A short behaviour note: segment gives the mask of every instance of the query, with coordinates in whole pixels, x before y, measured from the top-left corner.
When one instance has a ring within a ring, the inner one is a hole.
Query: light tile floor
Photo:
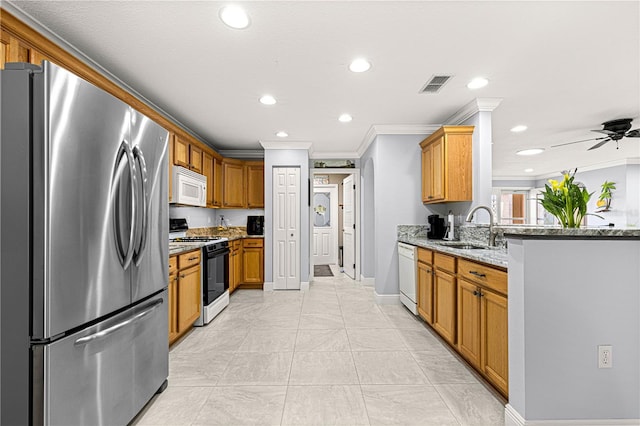
[[[378,305],[374,303],[373,290],[349,279],[332,267],[335,277],[315,278],[308,292],[290,291],[263,292],[258,290],[238,290],[231,296],[230,305],[206,327],[196,328],[170,349],[169,388],[152,400],[132,423],[138,425],[466,425],[492,426],[504,424],[504,401],[493,392],[421,321],[400,305]]]

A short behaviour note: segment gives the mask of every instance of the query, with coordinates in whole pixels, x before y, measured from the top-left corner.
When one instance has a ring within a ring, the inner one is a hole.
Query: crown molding
[[[342,159],[349,160],[361,158],[360,157],[357,152],[349,151],[345,151],[341,152],[314,152],[310,155],[309,159]]]
[[[264,150],[260,149],[254,150],[220,150],[218,151],[222,156],[231,158],[240,159],[260,159],[264,158]]]
[[[301,142],[289,141],[285,142],[277,141],[258,141],[265,150],[269,149],[274,150],[305,150],[309,151],[312,147],[312,143],[308,142]]]
[[[442,126],[439,124],[428,125],[418,124],[407,124],[405,125],[372,125],[367,132],[356,152],[358,158],[362,157],[371,144],[378,135],[422,135],[427,136],[434,132]]]
[[[501,104],[503,98],[476,98],[464,106],[445,121],[446,124],[455,125],[459,125],[478,112],[491,112]]]

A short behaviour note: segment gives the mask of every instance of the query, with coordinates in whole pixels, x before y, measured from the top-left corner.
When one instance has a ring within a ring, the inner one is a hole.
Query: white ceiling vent
[[[451,75],[434,75],[421,89],[418,93],[428,93],[433,94],[439,92],[442,87],[454,76]]]

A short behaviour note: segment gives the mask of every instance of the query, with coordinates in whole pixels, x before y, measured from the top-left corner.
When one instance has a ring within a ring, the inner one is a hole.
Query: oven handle
[[[226,248],[224,249],[218,250],[211,252],[207,252],[206,256],[207,256],[208,259],[221,256],[222,255],[230,253],[230,249]]]

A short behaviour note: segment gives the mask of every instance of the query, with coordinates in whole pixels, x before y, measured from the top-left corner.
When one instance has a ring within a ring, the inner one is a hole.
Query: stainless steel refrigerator
[[[0,374],[1,424],[101,425],[127,424],[155,394],[165,388],[168,371],[167,287],[168,283],[168,224],[167,165],[168,132],[118,99],[64,69],[44,61],[41,68],[30,64],[8,64],[1,73],[0,198],[1,281],[0,292]]]

